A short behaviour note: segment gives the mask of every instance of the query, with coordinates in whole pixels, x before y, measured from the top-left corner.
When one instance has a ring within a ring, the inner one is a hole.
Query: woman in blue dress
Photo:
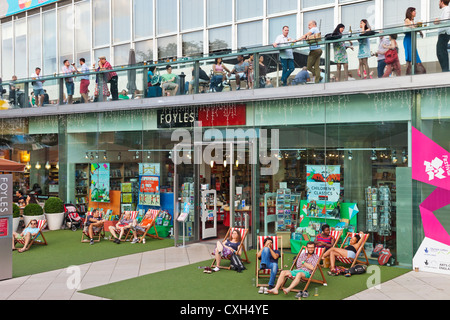
[[[406,32],[404,37],[403,44],[405,51],[405,58],[407,65],[407,69],[406,74],[411,74],[412,52],[412,32]],[[416,16],[416,9],[413,7],[409,7],[406,12],[405,23],[404,23],[406,27],[413,28],[416,26],[414,20]],[[416,63],[422,63],[417,50],[416,48]],[[422,37],[423,37],[423,33],[420,33]]]
[[[359,45],[358,55],[359,63],[359,72],[361,77],[363,77],[365,73],[367,75],[363,78],[366,78],[368,74],[369,76],[369,71],[368,58],[371,57],[370,48],[370,39],[368,38],[364,38],[359,40],[358,39]],[[362,19],[360,23],[361,33],[361,35],[371,30],[370,26],[367,20],[366,19]]]

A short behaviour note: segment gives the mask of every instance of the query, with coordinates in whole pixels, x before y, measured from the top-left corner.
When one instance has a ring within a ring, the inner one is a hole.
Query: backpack
[[[383,245],[381,244],[377,244],[379,245],[376,245],[372,252],[371,257],[377,258],[382,250],[383,249]]]
[[[389,261],[392,256],[392,255],[389,249],[387,248],[383,248],[385,249],[382,249],[378,258],[378,262],[380,265],[384,265]]]
[[[366,271],[367,266],[358,264],[353,267],[349,268],[348,273],[350,273],[352,275],[360,274],[364,274]]]
[[[234,270],[238,272],[241,272],[246,269],[241,260],[235,253],[232,253],[230,259],[231,262],[230,267],[233,271]]]

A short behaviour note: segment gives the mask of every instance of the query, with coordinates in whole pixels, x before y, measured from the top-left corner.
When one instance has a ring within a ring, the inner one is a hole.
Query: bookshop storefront
[[[412,242],[397,242],[400,237],[412,235],[413,229],[412,206],[412,183],[409,165],[412,92],[249,102],[244,104],[201,106],[49,116],[30,119],[25,126],[40,134],[54,134],[57,138],[57,152],[59,176],[59,195],[64,201],[76,204],[82,213],[96,207],[113,217],[128,209],[145,212],[148,207],[165,211],[158,221],[160,236],[173,238],[175,243],[192,242],[224,236],[230,226],[247,227],[249,231],[247,246],[255,248],[257,235],[276,234],[283,236],[283,247],[294,250],[308,239],[314,239],[323,224],[345,231],[362,231],[371,233],[366,250],[368,254],[377,243],[389,248],[399,263],[410,263],[412,256]]]

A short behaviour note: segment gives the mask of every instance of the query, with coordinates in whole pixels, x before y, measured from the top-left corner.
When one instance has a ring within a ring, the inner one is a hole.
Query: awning
[[[25,164],[23,164],[16,162],[4,159],[0,159],[0,172],[24,172],[25,168]]]

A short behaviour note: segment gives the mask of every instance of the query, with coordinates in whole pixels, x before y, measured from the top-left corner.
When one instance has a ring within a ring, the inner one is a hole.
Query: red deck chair
[[[162,240],[164,238],[159,237],[156,227],[156,220],[161,210],[154,209],[150,209],[152,223],[146,226],[146,229],[143,231],[136,230],[138,238],[139,238],[139,243],[142,243],[147,236],[156,239]],[[152,227],[155,233],[154,235],[149,233]]]
[[[273,250],[278,249],[280,252],[280,257],[278,260],[279,266],[277,276],[280,274],[283,268],[283,258],[282,237],[280,236],[258,236],[257,243],[257,252],[259,252],[264,245],[264,240],[267,238],[271,238],[273,243]],[[258,258],[256,258],[257,263],[256,264],[256,287],[267,287],[269,284],[259,284],[259,279],[264,278],[270,278],[271,270],[269,269],[260,269],[260,263],[258,262]]]
[[[31,239],[27,247],[28,248],[24,248],[25,250],[29,250],[33,244],[38,245],[47,245],[47,242],[42,231],[43,229],[46,225],[47,221],[45,220],[37,220],[37,228],[39,228],[39,233]],[[17,239],[17,242],[23,245],[25,245],[25,239]],[[31,220],[26,227],[26,228],[30,226]],[[42,239],[37,239],[40,237]]]
[[[248,229],[243,228],[231,227],[230,227],[226,234],[224,238],[224,240],[228,239],[229,235],[235,230],[237,230],[241,235],[241,242],[238,248],[238,252],[242,247],[241,254],[241,259],[243,262],[250,263],[249,259],[248,258],[244,243],[245,243],[245,239],[248,233]],[[219,266],[219,268],[221,268],[231,270],[230,266],[228,267]],[[216,262],[216,261],[215,257],[212,263],[211,267],[215,266]],[[245,255],[245,259],[242,258],[243,253]],[[221,259],[224,260],[224,259],[225,258]]]
[[[90,238],[87,226],[86,225],[86,220],[89,215],[91,215],[91,212],[87,212],[85,218],[86,218],[83,223],[83,227],[81,241],[83,243],[88,243],[90,242]],[[93,234],[93,238],[94,242],[100,242],[101,240],[105,235],[104,227],[103,226],[97,230],[94,227]]]
[[[367,255],[365,251],[364,246],[369,236],[369,232],[365,234],[361,245],[359,249],[357,250],[355,259],[351,259],[346,257],[336,257],[336,261],[337,260],[344,264],[350,265],[350,267],[353,267],[356,263],[361,264],[369,265],[369,261]],[[343,242],[340,248],[344,248],[345,245],[347,241],[359,233],[353,233],[349,232]],[[365,262],[358,260],[359,257],[361,253],[363,253],[366,261]]]
[[[132,233],[131,228],[129,228],[123,233],[122,238],[118,239],[123,242],[129,240],[129,236],[130,238],[132,235]],[[124,211],[119,221],[126,213],[130,213],[130,219],[134,220],[135,219],[136,219],[139,212],[137,211]],[[120,235],[120,229],[114,226],[114,230],[116,233],[116,234]],[[114,240],[114,237],[111,235],[109,239],[110,241]],[[117,225],[118,221],[116,224]]]

